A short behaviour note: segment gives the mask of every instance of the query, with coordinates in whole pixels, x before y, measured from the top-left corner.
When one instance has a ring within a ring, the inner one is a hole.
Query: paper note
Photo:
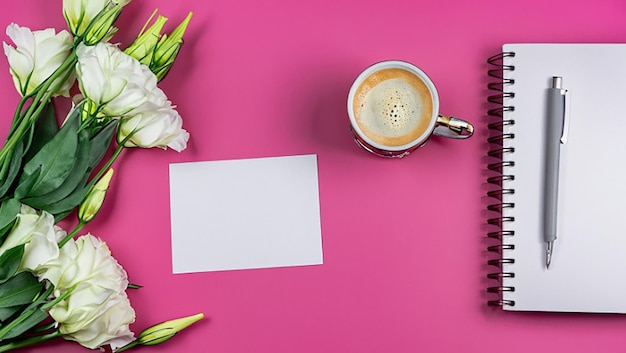
[[[321,235],[317,159],[316,155],[295,156],[170,164],[170,195],[173,273],[182,273],[310,265],[323,264]]]

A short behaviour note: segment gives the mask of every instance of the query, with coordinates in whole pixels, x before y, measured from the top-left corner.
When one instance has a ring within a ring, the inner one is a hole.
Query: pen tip
[[[546,252],[546,269],[549,269],[551,261],[552,253],[552,248],[553,242],[549,242],[547,243]]]

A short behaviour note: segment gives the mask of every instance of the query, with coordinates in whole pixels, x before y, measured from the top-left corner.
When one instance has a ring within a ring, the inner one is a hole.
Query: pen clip
[[[565,89],[561,89],[561,94],[564,95],[564,100],[563,119],[561,136],[560,141],[561,144],[566,144],[568,139],[570,119],[571,108],[570,107],[571,95],[570,91]]]

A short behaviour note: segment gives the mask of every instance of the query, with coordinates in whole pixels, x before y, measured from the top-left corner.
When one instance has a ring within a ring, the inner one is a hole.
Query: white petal
[[[187,143],[190,137],[190,135],[186,130],[182,129],[181,130],[168,145],[170,148],[178,152],[180,152],[187,148]]]
[[[15,23],[11,23],[6,29],[6,33],[16,46],[28,52],[34,52],[35,48],[35,40],[33,32],[29,28],[25,27],[21,27]]]
[[[36,272],[45,266],[49,262],[55,259],[59,256],[59,248],[54,238],[50,238],[43,234],[37,233],[32,236],[30,241],[26,246],[24,255],[21,267]]]

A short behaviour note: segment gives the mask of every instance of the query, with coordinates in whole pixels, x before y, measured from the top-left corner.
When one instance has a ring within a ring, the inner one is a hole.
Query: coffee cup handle
[[[473,136],[474,128],[472,124],[464,120],[453,117],[447,117],[439,114],[433,133],[434,135],[457,139],[465,139]]]

